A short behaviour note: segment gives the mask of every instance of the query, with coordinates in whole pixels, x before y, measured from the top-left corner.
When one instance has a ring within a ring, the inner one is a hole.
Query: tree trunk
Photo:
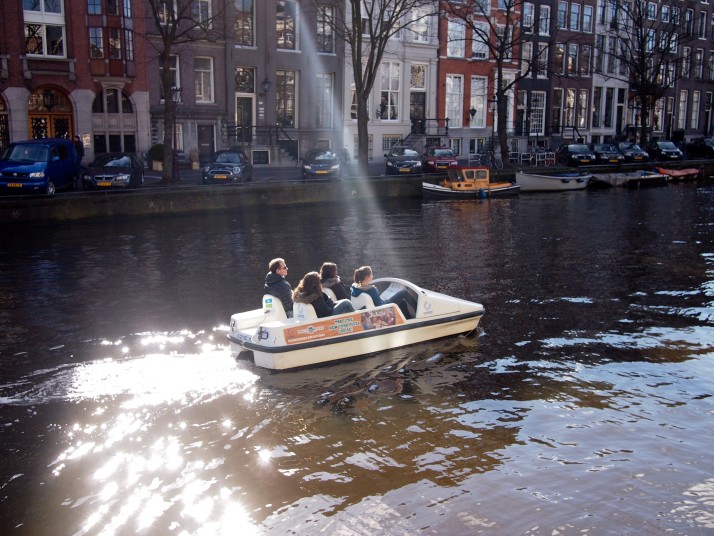
[[[358,136],[357,175],[363,176],[367,175],[369,156],[369,138],[368,129],[370,117],[367,102],[367,98],[357,95],[357,126]]]

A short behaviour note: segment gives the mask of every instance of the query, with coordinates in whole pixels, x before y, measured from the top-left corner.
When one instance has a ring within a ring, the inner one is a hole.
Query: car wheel
[[[56,192],[56,188],[55,184],[51,181],[47,181],[46,191],[46,195],[50,196],[54,196]]]

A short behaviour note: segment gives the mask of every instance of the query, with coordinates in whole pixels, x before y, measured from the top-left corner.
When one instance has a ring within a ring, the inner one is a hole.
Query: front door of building
[[[238,142],[252,142],[252,125],[253,97],[245,96],[238,96],[236,99],[236,136]]]
[[[426,100],[426,92],[416,92],[414,91],[410,93],[410,117],[412,128],[412,132],[415,134],[425,134]]]
[[[199,162],[208,162],[215,149],[214,129],[214,125],[203,125],[199,124],[197,127],[197,136],[199,155]]]

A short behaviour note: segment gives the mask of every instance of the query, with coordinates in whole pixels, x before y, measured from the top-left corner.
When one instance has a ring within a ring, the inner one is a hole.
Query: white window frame
[[[486,119],[488,108],[488,77],[480,76],[471,76],[470,110],[475,108],[476,112],[470,120],[470,128],[486,128]]]
[[[27,50],[26,54],[31,57],[67,58],[67,48],[66,27],[63,1],[59,1],[60,12],[45,11],[45,0],[39,0],[40,10],[24,10],[23,14],[25,34],[25,39],[27,42],[27,28],[30,26],[39,26],[39,31],[42,41],[42,53],[31,53]],[[60,29],[61,36],[53,42],[60,42],[62,50],[59,54],[50,54],[48,34],[48,29]],[[24,46],[26,50],[26,42]]]
[[[334,73],[316,73],[316,87],[318,94],[316,101],[316,106],[315,127],[323,129],[332,129],[334,122],[334,112],[333,107],[335,83],[334,82]]]
[[[191,8],[194,21],[201,25],[208,23],[206,28],[211,28],[212,6],[211,0],[192,0]]]
[[[380,113],[379,119],[383,121],[398,121],[400,117],[401,72],[401,62],[383,61],[380,67],[380,88],[378,108],[380,108],[383,101],[385,105],[384,113]]]
[[[486,60],[489,56],[489,52],[488,39],[490,28],[489,24],[484,22],[474,22],[473,25],[474,33],[472,41],[472,58],[477,59]]]
[[[447,56],[461,58],[465,57],[466,31],[466,26],[463,20],[457,19],[449,19],[447,27]]]
[[[694,130],[698,130],[700,121],[700,114],[701,92],[697,90],[692,92],[692,99],[690,111],[690,128]]]
[[[540,14],[539,27],[539,35],[544,36],[549,36],[550,34],[551,6],[541,5],[539,9]]]
[[[195,93],[196,104],[211,104],[215,102],[214,79],[214,59],[211,57],[198,56],[194,57]],[[199,66],[198,62],[203,62],[208,59],[208,65]]]
[[[444,103],[445,117],[449,119],[449,128],[462,128],[463,124],[463,106],[464,76],[461,74],[446,74]]]

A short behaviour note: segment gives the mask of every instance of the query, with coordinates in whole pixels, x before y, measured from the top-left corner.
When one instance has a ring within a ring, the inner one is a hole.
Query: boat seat
[[[329,298],[334,302],[336,303],[338,300],[333,290],[329,288],[325,287],[323,287],[323,291],[327,296]]]
[[[293,305],[293,318],[300,321],[304,321],[317,320],[318,317],[312,304],[301,303],[295,302]]]
[[[272,320],[282,321],[287,319],[287,315],[281,300],[273,295],[267,294],[262,297],[262,306],[265,313]]]
[[[364,292],[357,296],[351,296],[351,301],[353,305],[355,310],[364,309],[368,309],[376,307],[371,296],[365,292]]]

